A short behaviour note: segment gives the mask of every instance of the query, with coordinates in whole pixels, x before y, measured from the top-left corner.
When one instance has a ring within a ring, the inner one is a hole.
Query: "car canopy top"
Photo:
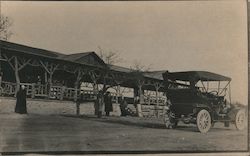
[[[174,81],[177,80],[184,81],[188,81],[192,80],[197,81],[197,82],[201,80],[202,81],[231,81],[231,79],[232,78],[228,77],[214,73],[205,71],[187,71],[183,72],[168,72],[164,73],[168,80],[169,79]]]

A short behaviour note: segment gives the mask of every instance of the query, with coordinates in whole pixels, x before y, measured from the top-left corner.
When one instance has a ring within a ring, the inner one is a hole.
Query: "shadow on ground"
[[[80,115],[81,116],[71,115],[63,115],[61,116],[67,117],[83,119],[93,120],[94,121],[106,123],[118,124],[137,127],[146,128],[150,128],[165,129],[163,122],[161,123],[155,123],[151,121],[140,120],[139,118],[135,117],[107,117],[105,116],[101,118],[98,118],[94,116]]]
[[[148,128],[161,129],[165,129],[167,130],[162,119],[153,118],[153,119],[142,118],[134,117],[116,117],[112,116],[108,117],[104,116],[101,118],[97,118],[96,116],[92,115],[68,115],[62,114],[61,116],[73,118],[84,119],[91,120],[99,122],[106,123],[118,124],[126,126],[131,126],[141,128]],[[178,131],[197,132],[198,132],[198,130],[195,124],[186,124],[182,123],[178,125],[174,130]],[[217,127],[218,123],[216,123],[216,125],[209,130],[212,131],[230,131],[235,130],[234,125],[230,125],[230,127],[225,127],[220,124]]]
[[[165,129],[167,130],[164,124],[163,120],[154,118],[152,119],[143,118],[133,117],[107,117],[105,116],[101,118],[98,118],[94,116],[82,115],[78,116],[74,115],[63,115],[61,116],[75,118],[92,120],[94,121],[106,123],[118,124],[127,126],[131,126],[141,128],[148,128],[161,129]],[[190,125],[192,124],[186,125],[182,124],[184,125],[178,125],[178,127],[174,129],[176,130],[183,131],[197,132],[197,129],[195,125]]]

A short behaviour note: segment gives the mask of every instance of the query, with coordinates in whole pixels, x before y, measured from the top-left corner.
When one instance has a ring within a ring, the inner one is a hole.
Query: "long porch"
[[[110,67],[106,64],[93,52],[66,55],[45,50],[39,49],[2,41],[1,44],[1,75],[0,84],[1,96],[14,96],[21,85],[26,86],[27,92],[27,96],[34,99],[38,98],[43,99],[66,100],[76,101],[81,100],[82,102],[89,101],[94,101],[98,92],[106,86],[111,93],[112,97],[114,103],[119,103],[122,96],[131,104],[134,104],[135,99],[139,99],[139,104],[143,106],[152,106],[153,104],[155,110],[160,110],[166,101],[164,93],[164,87],[162,79],[158,79],[153,77],[143,75],[143,73],[137,72],[130,69],[121,67],[117,68],[113,66]],[[128,96],[124,93],[124,88],[130,91],[130,95]],[[140,112],[144,110],[136,110]],[[142,109],[147,107],[141,107]]]

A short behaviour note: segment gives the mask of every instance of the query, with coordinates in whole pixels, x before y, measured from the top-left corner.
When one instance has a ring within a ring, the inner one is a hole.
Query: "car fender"
[[[196,116],[197,115],[199,111],[203,109],[207,110],[210,114],[213,120],[212,110],[211,107],[210,108],[207,104],[197,103],[195,104],[194,105],[193,112]]]
[[[230,119],[232,123],[233,121],[234,123],[236,115],[238,111],[243,110],[245,110],[243,108],[239,108],[235,107],[237,108],[232,108],[227,114],[227,115]]]

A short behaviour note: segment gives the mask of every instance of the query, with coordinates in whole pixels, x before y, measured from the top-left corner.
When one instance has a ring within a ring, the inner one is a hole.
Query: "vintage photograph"
[[[248,0],[199,1],[0,1],[0,155],[79,154],[177,154],[181,155],[190,154],[230,154],[249,155],[248,116],[248,18]]]

